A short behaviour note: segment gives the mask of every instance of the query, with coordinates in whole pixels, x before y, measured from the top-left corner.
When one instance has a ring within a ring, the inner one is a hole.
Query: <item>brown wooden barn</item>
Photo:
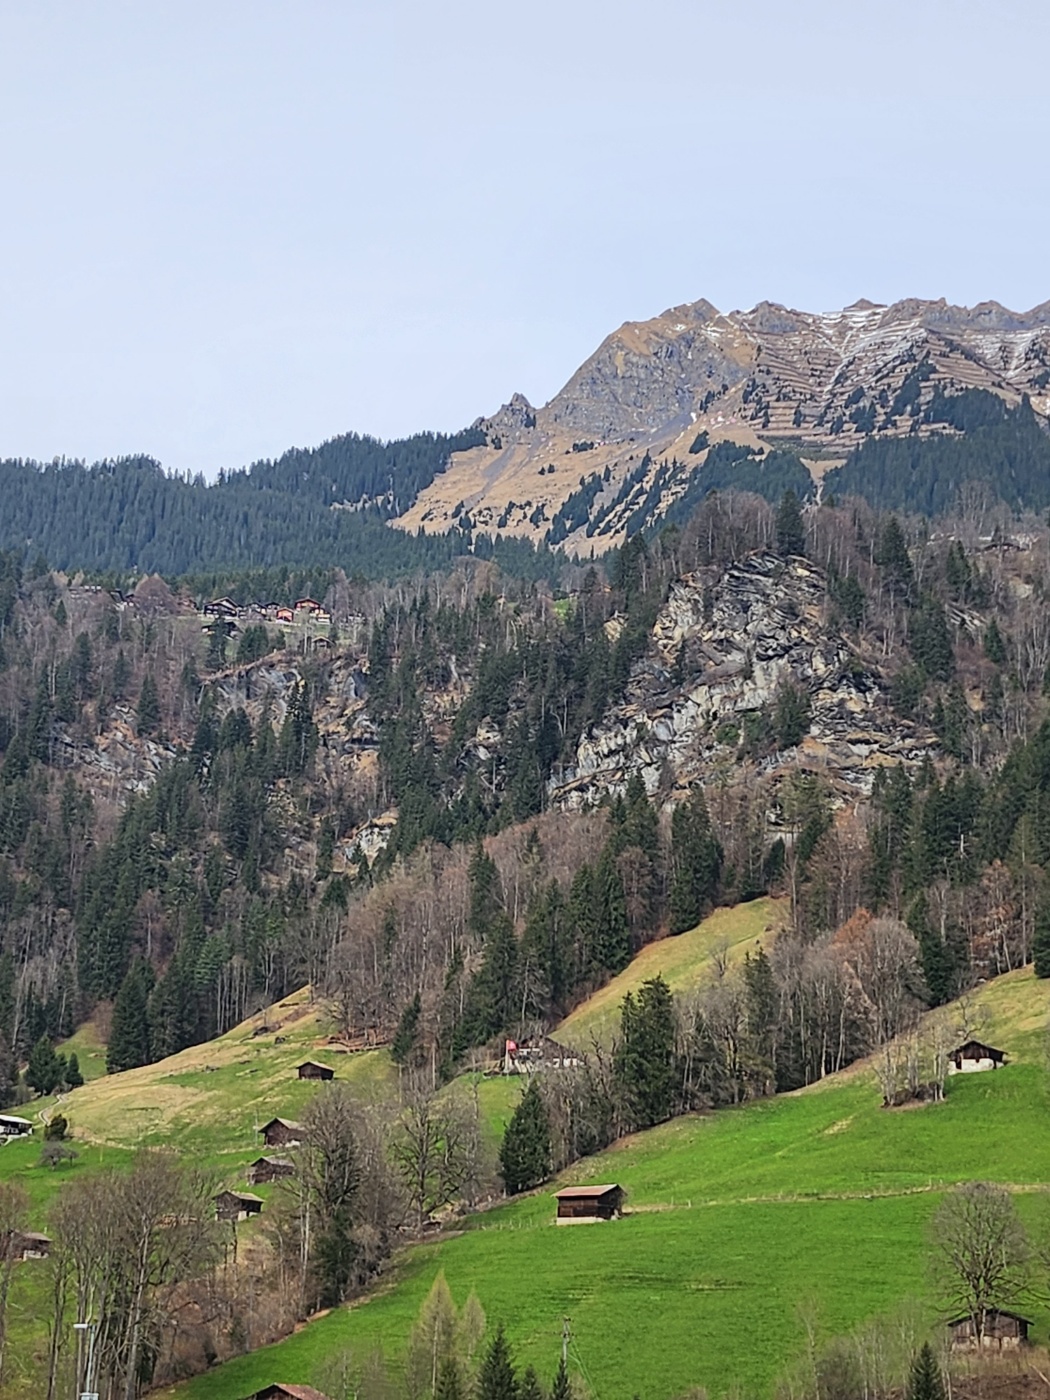
[[[43,1233],[31,1231],[15,1231],[11,1233],[9,1246],[10,1256],[13,1260],[23,1260],[44,1258],[49,1255],[51,1244],[50,1238]]]
[[[302,1141],[305,1131],[302,1125],[291,1120],[275,1117],[260,1128],[264,1143],[268,1147],[285,1147],[297,1145]]]
[[[987,1349],[1013,1349],[1027,1344],[1030,1320],[1007,1310],[989,1309],[984,1312],[979,1329],[976,1320],[972,1315],[963,1316],[948,1323],[952,1348],[956,1350]]]
[[[1006,1060],[1005,1052],[973,1039],[950,1051],[948,1059],[948,1074],[994,1070],[1003,1066]]]
[[[16,1137],[31,1134],[33,1130],[33,1125],[29,1120],[13,1115],[0,1115],[0,1137]]]
[[[239,1221],[261,1213],[264,1204],[261,1198],[251,1193],[226,1190],[217,1194],[213,1199],[216,1209],[216,1219],[220,1221]]]
[[[251,1163],[248,1169],[247,1178],[250,1185],[266,1184],[280,1178],[288,1177],[294,1174],[295,1164],[290,1159],[270,1156],[264,1156]]]
[[[309,1060],[296,1067],[299,1080],[331,1080],[336,1076],[333,1069],[318,1062]]]
[[[248,1400],[330,1400],[327,1396],[312,1386],[303,1385],[282,1384],[278,1383],[267,1386],[253,1394]]]
[[[591,1223],[616,1219],[621,1215],[624,1195],[623,1189],[617,1184],[568,1187],[555,1194],[558,1224]]]

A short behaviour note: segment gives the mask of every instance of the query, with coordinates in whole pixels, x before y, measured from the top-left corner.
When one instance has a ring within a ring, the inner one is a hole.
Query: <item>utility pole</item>
[[[561,1354],[563,1366],[567,1369],[568,1347],[571,1336],[571,1319],[568,1317],[563,1317]]]
[[[87,1331],[89,1337],[86,1373],[84,1379],[84,1388],[80,1390],[78,1400],[99,1400],[98,1392],[93,1389],[94,1377],[95,1348],[98,1325],[97,1321],[85,1321],[73,1323],[74,1329],[82,1334]]]

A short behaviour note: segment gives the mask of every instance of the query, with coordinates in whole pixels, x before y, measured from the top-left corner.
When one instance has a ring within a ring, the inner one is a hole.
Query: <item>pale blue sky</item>
[[[707,0],[534,0],[530,3],[273,0],[0,0],[0,455],[95,457],[148,450],[173,468],[212,472],[354,428],[384,436],[463,426],[519,390],[543,403],[614,326],[704,296],[726,311],[766,298],[814,310],[912,295],[1028,306],[1050,298],[1047,256],[1050,9],[1042,0],[919,0],[711,3]]]

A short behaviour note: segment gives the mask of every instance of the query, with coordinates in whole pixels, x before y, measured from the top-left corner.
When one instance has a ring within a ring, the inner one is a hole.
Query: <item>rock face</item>
[[[536,409],[519,394],[490,418],[478,420],[488,444],[453,456],[447,470],[422,492],[398,523],[408,529],[443,530],[466,517],[473,529],[545,538],[566,501],[588,480],[605,482],[579,522],[551,540],[584,552],[620,543],[628,512],[592,537],[583,534],[631,478],[640,498],[653,485],[660,459],[677,460],[676,472],[660,478],[658,495],[679,495],[706,460],[693,446],[702,432],[712,444],[726,438],[761,449],[789,440],[802,454],[839,462],[867,436],[891,437],[942,430],[922,423],[922,413],[934,395],[981,387],[1014,405],[1027,393],[1036,412],[1050,417],[1050,303],[1017,314],[991,302],[965,309],[939,301],[905,300],[886,307],[863,300],[835,313],[808,314],[765,301],[748,311],[724,313],[703,300],[671,309],[648,321],[626,324],[610,335],[547,405]],[[633,480],[646,453],[653,459],[649,475]]]
[[[797,747],[758,759],[759,771],[772,775],[788,767],[821,772],[841,798],[869,792],[877,767],[898,762],[914,763],[937,751],[933,734],[893,714],[878,675],[855,654],[841,635],[827,625],[826,576],[808,561],[760,553],[720,571],[689,575],[677,581],[655,624],[649,649],[633,670],[624,699],[579,743],[575,764],[551,781],[551,800],[564,807],[580,808],[623,790],[632,773],[639,773],[651,795],[669,779],[678,786],[732,772],[738,765],[739,739],[745,717],[773,707],[780,687],[790,681],[808,693],[812,717],[808,733]]]

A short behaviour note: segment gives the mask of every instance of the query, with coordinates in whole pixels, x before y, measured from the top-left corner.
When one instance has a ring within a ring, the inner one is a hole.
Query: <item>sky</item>
[[[213,473],[352,430],[387,437],[463,427],[519,392],[545,403],[614,327],[702,297],[727,311],[766,299],[813,311],[915,295],[1026,308],[1050,299],[1047,258],[1050,7],[1042,0],[644,0],[530,0],[529,4],[441,0],[0,0],[0,456],[101,458],[146,451],[174,470]]]

